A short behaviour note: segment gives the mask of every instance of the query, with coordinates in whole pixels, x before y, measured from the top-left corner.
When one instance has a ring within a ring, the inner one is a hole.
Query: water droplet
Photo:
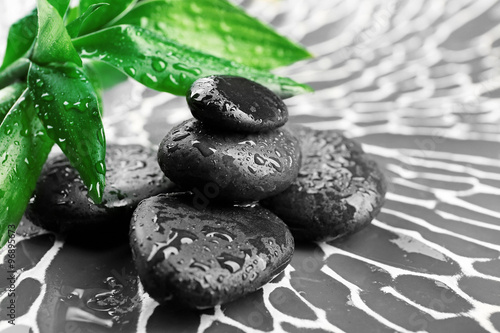
[[[248,170],[253,174],[257,173],[256,172],[256,170],[250,166],[248,166]]]
[[[189,136],[191,134],[186,132],[182,132],[180,133],[176,133],[176,134],[172,136],[172,140],[175,141],[179,141]]]
[[[41,87],[45,84],[44,83],[41,79],[37,79],[35,83],[35,84],[37,87]]]
[[[206,264],[197,261],[193,261],[190,265],[191,268],[198,268],[206,272],[210,270],[210,266]]]
[[[169,81],[166,83],[169,83],[175,86],[178,86],[179,84],[179,83],[175,77],[174,78],[173,74],[168,74],[166,81]]]
[[[71,104],[67,101],[64,101],[63,103],[63,107],[64,107],[66,111],[68,111],[72,108]]]
[[[124,69],[124,70],[129,76],[134,77],[135,77],[136,73],[136,69],[132,67],[127,67],[125,68]]]
[[[158,82],[158,78],[150,73],[145,73],[147,74],[143,76],[143,80],[146,85],[156,85]]]
[[[283,171],[283,167],[281,163],[277,158],[271,157],[269,159],[271,163],[271,165],[276,171],[281,172]]]
[[[68,68],[68,71],[67,69],[66,73],[69,78],[77,79],[80,78],[82,74],[77,70],[79,69],[73,68]]]
[[[265,160],[260,154],[255,154],[254,157],[254,162],[259,165],[264,165],[266,161]]]
[[[227,234],[229,233],[218,231],[211,231],[213,232],[208,232],[206,235],[206,237],[217,237],[217,238],[225,240],[229,242],[232,242],[234,238],[234,236]]]
[[[245,261],[245,259],[244,258],[240,258],[227,253],[222,253],[222,255],[218,257],[217,258],[217,262],[218,261],[221,267],[227,270],[231,273],[235,273],[241,269]]]
[[[199,75],[202,73],[200,69],[199,68],[191,67],[188,66],[182,63],[175,63],[173,66],[174,69],[185,72],[195,75]]]
[[[155,71],[159,72],[163,72],[166,68],[167,65],[163,60],[159,59],[154,59],[152,63],[152,66]]]
[[[12,133],[12,129],[10,125],[6,125],[5,128],[5,133],[6,135],[10,135]]]
[[[47,93],[43,93],[41,96],[42,99],[46,101],[52,101],[54,100],[54,96],[50,95],[52,94]]]
[[[200,153],[205,157],[211,156],[216,151],[215,149],[210,147],[206,144],[198,141],[193,141],[192,144],[193,147],[197,148]]]
[[[102,161],[100,161],[96,163],[95,166],[97,172],[103,175],[105,175],[106,171],[106,167],[104,162]]]
[[[101,146],[105,146],[105,133],[103,128],[102,128],[98,130],[97,131],[97,136],[98,140],[101,145]]]
[[[29,128],[25,128],[23,129],[22,129],[20,133],[21,133],[21,136],[28,137],[30,135],[30,131]]]
[[[178,145],[176,144],[168,144],[167,146],[167,150],[169,153],[173,153],[180,149]]]

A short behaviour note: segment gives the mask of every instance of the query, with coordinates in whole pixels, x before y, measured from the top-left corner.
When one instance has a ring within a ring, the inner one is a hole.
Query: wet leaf
[[[38,31],[38,15],[35,9],[31,13],[17,21],[10,27],[7,42],[6,50],[2,65],[0,68],[1,71],[13,63],[20,58],[26,55],[32,46]]]
[[[127,9],[135,4],[136,0],[108,0],[104,1],[110,5],[105,7],[104,7],[86,20],[82,26],[80,32],[80,36],[94,31],[100,28],[109,22],[114,19]],[[79,5],[80,13],[84,12],[91,6],[103,2],[98,0],[81,0]]]
[[[64,18],[66,12],[68,8],[70,1],[71,0],[48,0],[46,1],[56,9],[60,16]]]
[[[101,203],[105,181],[105,173],[100,166],[104,163],[106,145],[97,96],[92,85],[84,71],[71,63],[63,65],[40,66],[35,64],[31,66],[28,77],[28,85],[36,105],[38,115],[45,127],[49,136],[58,144],[71,163],[78,171],[85,184],[89,189],[89,196],[97,203]]]
[[[102,97],[103,91],[103,78],[98,70],[95,66],[96,62],[90,61],[84,64],[84,69],[87,76],[94,89],[98,102],[100,115],[102,119],[103,105]]]
[[[47,64],[53,62],[72,62],[81,66],[82,62],[72,45],[71,40],[63,23],[63,19],[56,9],[46,0],[38,0],[38,21],[39,23],[37,36],[33,51],[32,60],[39,64]]]
[[[72,7],[70,8],[69,8],[64,19],[65,24],[68,25],[79,17],[79,7]]]
[[[87,63],[91,63],[93,74],[94,77],[99,80],[103,90],[108,89],[122,82],[127,80],[128,76],[119,70],[106,63],[97,61],[90,61]],[[87,70],[90,79],[90,74]]]
[[[172,93],[178,95],[185,95],[192,83],[198,78],[214,74],[225,74],[242,76],[261,83],[283,97],[287,97],[311,91],[311,88],[306,85],[300,84],[290,79],[277,76],[266,71],[256,69],[200,52],[166,39],[157,33],[133,26],[122,25],[106,29],[74,40],[74,46],[83,58],[98,60],[105,62],[121,70],[132,78],[153,89]]]
[[[70,37],[73,38],[78,36],[83,25],[86,21],[87,20],[97,13],[99,9],[103,9],[105,6],[109,6],[109,4],[107,3],[99,3],[89,6],[88,8],[83,14],[75,19],[69,24],[68,24],[66,28]]]
[[[26,83],[22,82],[17,82],[0,90],[0,124],[14,104],[24,91],[26,88]]]
[[[235,61],[255,68],[270,69],[290,64],[311,57],[310,53],[302,47],[275,32],[272,28],[247,14],[241,9],[225,0],[155,0],[142,2],[117,22],[116,24],[128,24],[159,32],[170,39],[180,43],[213,55]]]
[[[0,127],[0,199],[1,203],[0,208],[0,248],[6,243],[10,232],[15,231],[22,217],[34,189],[41,170],[54,143],[47,135],[42,124],[36,115],[35,109],[29,93],[26,89],[5,118]]]

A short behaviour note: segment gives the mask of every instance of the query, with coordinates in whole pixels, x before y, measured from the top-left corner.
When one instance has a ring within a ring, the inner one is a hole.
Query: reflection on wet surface
[[[237,0],[252,14],[276,26],[280,32],[307,45],[316,58],[281,69],[275,72],[311,84],[316,93],[287,100],[292,122],[305,124],[317,129],[337,129],[363,143],[363,148],[378,162],[390,181],[386,205],[372,225],[349,239],[337,242],[298,246],[291,264],[285,272],[258,292],[236,302],[204,312],[185,312],[172,303],[160,306],[141,290],[127,246],[95,249],[71,246],[49,234],[41,234],[27,223],[20,228],[16,262],[18,326],[34,327],[34,332],[237,332],[274,331],[318,333],[327,332],[500,332],[500,211],[497,204],[500,191],[500,74],[497,70],[500,47],[500,2],[492,0],[349,1],[285,0],[281,1]],[[190,116],[185,99],[151,91],[129,81],[107,92],[104,101],[106,113],[104,121],[108,140],[119,143],[158,144],[169,129]],[[6,304],[6,252],[0,253],[0,307]],[[0,3],[0,18],[15,14],[14,7],[34,3],[26,1]],[[229,242],[228,235],[212,230],[206,232],[214,239]],[[0,40],[5,40],[6,29],[0,19]],[[229,269],[237,269],[238,260],[226,261]],[[0,321],[0,331],[8,327],[5,321]]]

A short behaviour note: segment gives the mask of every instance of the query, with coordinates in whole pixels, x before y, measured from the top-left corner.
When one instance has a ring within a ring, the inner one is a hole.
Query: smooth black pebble
[[[103,195],[103,203],[96,205],[87,196],[88,191],[76,170],[70,164],[67,158],[62,154],[49,159],[44,166],[36,187],[35,194],[26,211],[26,216],[35,224],[48,230],[72,236],[91,243],[97,239],[113,241],[119,238],[126,241],[128,233],[130,219],[134,210],[141,200],[157,194],[172,191],[176,186],[163,175],[156,161],[156,155],[155,150],[138,145],[108,145],[106,157],[106,185]]]
[[[288,119],[288,110],[281,98],[265,87],[257,83],[242,77],[232,76],[210,76],[196,80],[187,93],[187,101],[194,117],[212,126],[234,131],[255,132],[265,131],[279,127],[285,124]]]
[[[358,143],[334,131],[313,130],[303,126],[290,127],[301,143],[302,151],[302,164],[298,177],[288,189],[277,195],[266,199],[261,203],[283,219],[290,228],[296,240],[303,241],[309,241],[330,240],[350,235],[368,225],[379,212],[384,201],[386,190],[386,184],[384,176],[376,164],[363,151]]]
[[[187,307],[200,309],[207,308],[232,301],[258,289],[285,269],[290,261],[294,250],[294,240],[286,225],[276,216],[260,206],[245,207],[231,206],[211,206],[202,210],[196,209],[193,203],[194,197],[187,193],[159,195],[142,201],[135,211],[132,219],[130,236],[132,251],[139,276],[145,289],[156,301],[163,303],[171,299]]]
[[[168,133],[159,146],[158,159],[161,168],[167,177],[184,189],[192,191],[198,195],[201,201],[221,200],[235,202],[245,202],[258,200],[278,193],[290,186],[297,176],[300,166],[300,146],[296,138],[287,129],[281,128],[266,132],[254,134],[248,133],[223,132],[212,128],[192,118],[175,127]]]

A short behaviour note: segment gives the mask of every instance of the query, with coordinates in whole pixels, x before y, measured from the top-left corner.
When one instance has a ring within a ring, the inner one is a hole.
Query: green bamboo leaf
[[[3,120],[9,111],[24,91],[26,88],[26,83],[22,82],[17,82],[0,90],[0,125]]]
[[[11,109],[0,126],[0,199],[1,203],[0,208],[0,248],[6,243],[10,234],[14,232],[20,222],[33,191],[42,168],[54,143],[47,135],[42,124],[36,115],[35,109],[29,93],[26,89],[22,95]]]
[[[70,63],[63,65],[41,66],[33,63],[30,69],[28,77],[28,85],[36,105],[38,115],[47,130],[48,135],[56,142],[68,158],[71,163],[78,171],[89,191],[89,196],[97,203],[101,203],[105,180],[105,139],[103,125],[101,120],[98,99],[92,85],[83,70]]]
[[[277,76],[265,71],[251,68],[231,61],[215,57],[165,39],[159,34],[138,27],[125,25],[110,28],[73,40],[74,45],[82,57],[102,61],[112,65],[126,73],[133,78],[150,88],[179,95],[185,95],[192,83],[198,78],[214,74],[228,74],[242,76],[263,84],[283,97],[289,97],[294,95],[311,91],[311,88],[306,85],[300,84],[290,79]]]
[[[69,8],[64,19],[65,24],[68,25],[79,17],[79,7],[72,7],[70,8]]]
[[[7,41],[7,45],[2,65],[0,70],[4,69],[26,54],[32,46],[38,31],[38,20],[37,11],[34,9],[31,13],[17,21],[10,27]]]
[[[114,19],[136,3],[136,0],[106,0],[105,2],[109,4],[109,6],[104,7],[96,13],[90,18],[85,21],[80,31],[80,36],[94,31],[100,28]],[[103,2],[98,0],[81,0],[79,5],[80,13],[84,12],[91,6]]]
[[[104,88],[103,87],[103,78],[98,70],[95,66],[96,62],[90,61],[84,64],[84,69],[87,76],[94,89],[98,102],[100,113],[101,119],[102,117],[103,107],[103,103],[102,96]]]
[[[39,23],[37,36],[33,51],[32,60],[39,64],[47,64],[53,62],[73,62],[81,67],[82,63],[80,58],[73,47],[69,36],[63,23],[63,19],[56,9],[46,0],[38,0],[38,21]]]
[[[309,52],[299,45],[276,33],[273,29],[247,14],[241,9],[224,0],[154,0],[142,2],[122,18],[115,24],[128,24],[159,32],[170,39],[180,43],[213,55],[235,61],[251,67],[262,69],[270,69],[288,65],[297,61],[312,57]]]
[[[87,20],[97,13],[98,10],[104,8],[104,6],[109,6],[109,4],[107,3],[99,3],[89,6],[88,8],[83,14],[74,20],[69,24],[68,24],[66,28],[70,37],[73,38],[77,37],[83,25],[86,21]]]
[[[63,19],[69,6],[70,0],[47,0],[49,4],[51,4],[57,11]]]
[[[2,65],[0,68],[2,70],[20,58],[26,55],[34,43],[38,30],[38,14],[36,9],[16,22],[10,27],[7,42],[6,50]],[[61,16],[63,16],[69,4],[69,0],[50,0],[49,2],[54,6]]]
[[[119,70],[106,63],[98,61],[89,61],[91,65],[93,73],[92,73],[96,80],[99,80],[102,88],[104,90],[108,89],[128,79],[128,76]],[[91,74],[86,68],[87,74],[89,74],[89,79]]]

